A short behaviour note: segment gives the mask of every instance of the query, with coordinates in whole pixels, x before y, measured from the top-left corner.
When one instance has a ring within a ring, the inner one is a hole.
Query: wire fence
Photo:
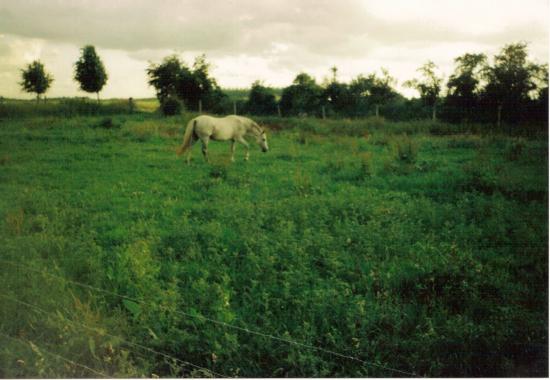
[[[0,334],[6,338],[10,339],[28,347],[34,350],[38,349],[39,352],[60,359],[69,364],[85,369],[90,372],[101,377],[107,378],[111,377],[106,374],[100,371],[94,369],[87,366],[64,357],[58,354],[50,352],[30,341],[25,340],[8,335],[0,331]]]
[[[49,312],[37,306],[8,296],[0,293],[0,297],[7,299],[11,301],[25,306],[35,311],[44,315],[48,315],[58,319],[60,319],[80,328],[117,339],[126,344],[146,351],[150,353],[153,353],[182,364],[186,366],[205,371],[221,378],[228,378],[230,377],[207,368],[197,365],[185,360],[183,360],[173,356],[140,344],[132,342],[121,337],[107,332],[102,329],[91,327],[83,323],[74,321],[68,318],[60,316],[61,315],[51,312]],[[136,350],[131,352],[138,353]]]
[[[223,327],[266,338],[294,346],[316,351],[340,358],[356,362],[364,366],[377,368],[386,371],[403,376],[412,377],[419,377],[419,375],[413,372],[390,367],[386,365],[370,361],[364,360],[355,356],[316,346],[270,334],[262,332],[258,330],[227,323],[219,320],[200,315],[188,313],[180,310],[172,310],[162,305],[155,305],[161,309],[178,314],[187,318],[191,318],[209,322]],[[53,278],[59,281],[66,282],[82,288],[116,297],[120,299],[134,302],[147,307],[147,300],[122,295],[111,291],[72,280],[50,273],[50,272],[34,268],[8,260],[0,258],[0,261],[16,267]],[[220,374],[215,374],[221,377],[227,377]],[[165,355],[157,352],[156,354]]]

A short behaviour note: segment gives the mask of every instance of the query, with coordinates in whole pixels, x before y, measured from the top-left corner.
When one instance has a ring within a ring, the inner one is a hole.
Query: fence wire
[[[364,366],[372,367],[402,375],[413,377],[421,377],[416,373],[394,368],[381,364],[361,359],[355,356],[350,355],[308,344],[277,336],[246,327],[242,327],[204,316],[193,314],[178,310],[172,310],[162,305],[156,305],[161,309],[169,311],[183,316],[189,318],[197,319],[219,325],[228,328],[278,341],[287,344],[320,352],[344,359],[354,361]],[[116,297],[124,300],[128,300],[139,304],[143,306],[147,306],[147,301],[123,295],[107,290],[72,280],[64,278],[48,272],[33,268],[8,260],[0,259],[0,262],[4,262],[20,268],[45,275],[61,281],[73,284],[77,286]]]

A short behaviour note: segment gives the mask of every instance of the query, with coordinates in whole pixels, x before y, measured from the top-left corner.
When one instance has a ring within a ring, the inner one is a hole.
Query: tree
[[[349,89],[349,85],[339,82],[337,78],[338,69],[335,65],[330,68],[331,78],[325,78],[322,85],[321,104],[325,106],[327,114],[335,114],[343,116],[349,114],[353,109],[353,100]]]
[[[385,104],[396,97],[397,94],[393,87],[396,83],[396,79],[392,77],[389,73],[387,69],[382,68],[382,77],[378,77],[375,73],[370,74],[368,78],[371,84],[370,93],[369,97],[371,101],[371,103],[375,105],[376,111],[376,116],[379,116],[379,106]]]
[[[157,97],[161,104],[169,97],[175,96],[182,100],[187,109],[198,110],[200,101],[203,108],[212,111],[216,113],[225,112],[223,105],[226,103],[226,96],[218,85],[215,79],[210,76],[210,65],[206,60],[205,56],[203,55],[197,57],[191,69],[175,55],[166,57],[160,64],[155,64],[151,63],[147,71],[149,78],[148,84],[155,87]]]
[[[436,74],[437,66],[431,61],[429,61],[418,69],[422,77],[420,80],[416,78],[405,82],[404,85],[407,87],[416,89],[419,93],[421,98],[427,106],[432,107],[432,120],[436,120],[436,108],[441,89],[442,77]]]
[[[44,66],[41,62],[36,60],[31,63],[27,65],[26,69],[21,69],[22,75],[22,80],[20,84],[24,92],[36,93],[36,100],[38,104],[41,94],[45,93],[48,89],[53,81],[53,77],[45,71]]]
[[[217,83],[216,79],[210,76],[211,64],[206,61],[206,57],[204,54],[195,58],[192,73],[192,80],[188,82],[188,87],[183,86],[183,90],[186,90],[188,103],[194,108],[198,110],[198,100],[201,100],[204,108],[217,113],[225,111],[218,106],[223,103],[227,97],[223,92]]]
[[[382,77],[379,77],[376,73],[372,73],[365,77],[364,75],[360,75],[351,81],[350,86],[350,91],[354,100],[356,112],[357,115],[365,115],[368,111],[374,107],[376,115],[378,116],[379,106],[386,104],[398,95],[393,87],[397,81],[392,77],[391,77],[386,69],[382,69]]]
[[[537,80],[541,72],[545,70],[544,66],[538,65],[528,60],[527,47],[526,43],[521,42],[519,43],[505,45],[499,53],[494,58],[494,65],[486,67],[485,76],[487,83],[484,94],[485,99],[488,104],[497,108],[500,121],[500,111],[503,111],[502,117],[509,122],[515,122],[519,121],[523,110],[532,97],[536,97]]]
[[[475,54],[467,53],[454,59],[456,66],[454,73],[451,75],[447,84],[448,92],[445,101],[446,109],[452,114],[451,118],[458,122],[461,119],[472,120],[478,108],[481,93],[483,89],[481,85],[484,71],[486,68],[487,58],[485,54]]]
[[[96,93],[98,102],[99,102],[99,93],[108,80],[108,76],[106,72],[103,64],[100,58],[97,54],[94,46],[88,45],[81,49],[81,56],[75,64],[75,74],[74,79],[80,83],[80,88],[85,91],[91,93]]]
[[[245,105],[245,108],[247,112],[253,115],[272,115],[277,113],[277,105],[275,96],[272,89],[263,85],[261,81],[255,81],[252,85],[249,94],[248,99]]]
[[[170,55],[172,56],[165,57],[160,64],[150,64],[146,71],[149,78],[148,84],[154,87],[156,91],[156,95],[161,105],[170,96],[179,96],[178,89],[181,85],[182,80],[191,76],[191,72],[180,60],[176,55]]]
[[[320,110],[322,90],[320,86],[316,84],[315,79],[305,73],[300,73],[295,78],[292,85],[283,89],[280,103],[283,113],[290,115],[298,115],[317,114]]]

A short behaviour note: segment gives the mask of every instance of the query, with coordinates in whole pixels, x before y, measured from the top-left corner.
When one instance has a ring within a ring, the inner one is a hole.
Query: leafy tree
[[[337,67],[333,65],[330,69],[332,76],[329,80],[325,79],[321,96],[321,102],[326,107],[326,111],[328,114],[348,115],[352,112],[354,103],[349,89],[349,85],[342,83],[337,80]]]
[[[386,104],[398,95],[393,87],[397,81],[392,77],[391,77],[386,69],[382,69],[382,77],[377,76],[376,73],[372,73],[367,76],[360,75],[351,81],[350,86],[350,91],[355,102],[356,114],[359,115],[365,115],[372,108],[378,109],[379,106]]]
[[[99,102],[99,93],[108,80],[108,76],[106,72],[103,64],[100,58],[97,54],[94,46],[88,45],[81,49],[81,56],[75,64],[75,74],[74,79],[80,83],[80,88],[84,91],[91,93],[96,93],[98,102]]]
[[[436,74],[437,66],[431,60],[426,63],[417,70],[421,73],[421,79],[413,79],[405,82],[404,85],[407,87],[416,89],[419,93],[421,98],[427,106],[432,107],[432,119],[435,120],[436,116],[436,108],[441,89],[442,77]]]
[[[475,54],[467,53],[456,58],[455,61],[456,67],[454,73],[451,75],[447,84],[448,91],[445,103],[448,112],[452,113],[454,121],[460,121],[460,119],[472,120],[479,105],[480,95],[483,89],[481,85],[485,68],[487,63],[487,58],[485,54]]]
[[[283,89],[280,103],[283,112],[288,115],[318,114],[320,110],[322,90],[320,86],[316,83],[314,78],[305,73],[299,73],[293,81],[293,84]]]
[[[210,65],[206,60],[204,55],[197,57],[192,68],[190,68],[176,56],[174,55],[165,58],[160,64],[151,64],[147,70],[149,78],[148,84],[155,87],[157,96],[161,104],[170,96],[176,96],[184,102],[186,108],[194,110],[199,110],[199,101],[201,101],[203,109],[215,112],[223,112],[226,110],[222,106],[225,102],[226,96],[218,85],[215,79],[209,75]]]
[[[324,89],[322,94],[323,102],[327,107],[329,113],[335,113],[341,115],[347,115],[353,112],[354,99],[352,97],[349,87],[349,85],[335,81],[331,81]]]
[[[36,93],[36,99],[38,104],[41,94],[44,94],[48,89],[53,81],[53,77],[45,71],[44,66],[40,61],[34,61],[27,65],[26,69],[21,69],[22,75],[22,80],[20,84],[24,92]]]
[[[197,57],[193,65],[192,76],[193,80],[190,84],[188,88],[183,87],[183,90],[187,89],[187,101],[192,107],[198,109],[198,100],[201,100],[204,108],[216,112],[223,112],[223,110],[217,106],[222,103],[226,97],[214,78],[210,76],[211,64],[207,62],[204,54]],[[186,100],[185,96],[183,99]]]
[[[549,76],[548,65],[546,64],[540,67],[538,79],[538,95],[536,101],[537,105],[536,110],[539,121],[544,121],[546,125],[548,125],[549,105]]]
[[[521,42],[519,43],[505,45],[500,52],[494,58],[494,65],[486,67],[485,76],[487,83],[484,94],[487,104],[501,108],[503,112],[503,120],[511,122],[515,122],[519,121],[522,111],[532,98],[536,96],[537,80],[541,72],[545,70],[544,66],[538,65],[528,60],[527,47],[526,43]]]
[[[254,115],[271,115],[277,113],[277,105],[275,96],[272,89],[263,85],[261,81],[255,81],[252,85],[249,94],[248,99],[245,105],[247,112]]]
[[[156,95],[161,105],[170,96],[178,96],[178,87],[183,77],[191,77],[191,72],[180,60],[175,54],[164,58],[160,64],[150,64],[146,71],[149,78],[148,84],[154,87],[156,91]]]

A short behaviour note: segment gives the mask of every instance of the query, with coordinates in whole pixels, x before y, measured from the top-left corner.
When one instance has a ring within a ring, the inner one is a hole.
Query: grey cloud
[[[90,42],[100,47],[133,51],[161,49],[204,51],[210,55],[233,54],[268,54],[272,42],[292,44],[311,54],[355,56],[364,54],[369,48],[381,44],[405,44],[412,40],[439,41],[464,38],[463,34],[444,29],[410,23],[393,24],[376,18],[362,9],[355,0],[332,1],[328,0],[316,1],[312,0],[294,1],[290,0],[268,1],[218,1],[166,0],[161,2],[120,0],[108,2],[86,0],[60,1],[19,0],[4,2],[0,6],[0,32],[33,38],[39,38],[82,45]]]

